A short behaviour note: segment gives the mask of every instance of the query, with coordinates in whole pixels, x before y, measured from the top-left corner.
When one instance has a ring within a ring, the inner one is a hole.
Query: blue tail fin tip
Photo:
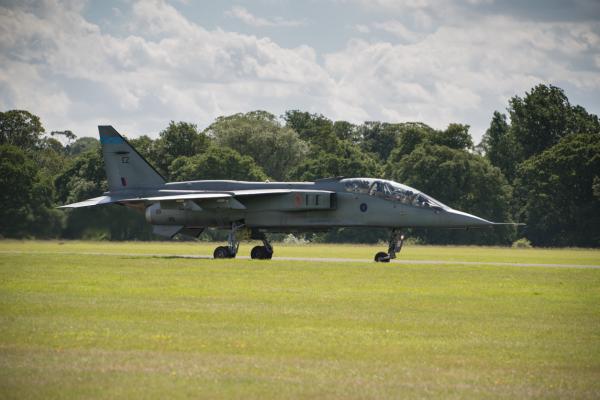
[[[124,138],[110,125],[98,125],[100,140],[101,144],[120,144],[124,142]]]

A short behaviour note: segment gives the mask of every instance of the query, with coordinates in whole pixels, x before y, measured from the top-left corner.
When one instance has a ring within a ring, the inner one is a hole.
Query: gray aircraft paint
[[[99,126],[100,139],[110,191],[100,197],[66,205],[60,208],[73,208],[94,206],[113,203],[121,204],[144,213],[147,221],[154,226],[154,233],[170,237],[180,233],[196,236],[206,227],[234,229],[239,226],[263,232],[289,232],[323,230],[339,227],[381,227],[385,228],[430,227],[460,228],[492,226],[497,224],[467,213],[453,209],[417,190],[391,181],[369,178],[331,178],[308,182],[253,182],[222,180],[205,180],[168,183],[112,126]]]

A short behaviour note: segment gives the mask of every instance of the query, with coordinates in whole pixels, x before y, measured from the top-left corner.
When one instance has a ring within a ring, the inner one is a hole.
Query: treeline
[[[598,246],[600,242],[600,124],[597,116],[589,113],[582,106],[572,106],[562,89],[553,86],[538,85],[522,97],[516,96],[509,100],[506,114],[495,112],[481,143],[474,145],[468,125],[452,123],[444,130],[436,130],[421,122],[388,123],[371,122],[355,125],[345,121],[333,121],[321,115],[295,110],[288,111],[279,118],[265,110],[220,117],[201,132],[194,123],[172,122],[154,139],[144,136],[129,140],[168,180],[222,179],[270,181],[282,180],[303,181],[334,176],[359,177],[381,177],[408,184],[455,208],[495,221],[518,221],[528,224],[518,230],[512,227],[466,231],[413,229],[409,234],[423,243],[508,244],[523,236],[537,246]],[[70,238],[100,238],[114,240],[149,240],[153,237],[142,216],[117,205],[89,209],[57,210],[55,206],[101,195],[107,188],[99,142],[94,138],[78,138],[69,130],[46,133],[39,118],[27,111],[13,110],[0,113],[0,235],[5,237]],[[338,229],[326,234],[314,234],[309,239],[324,241],[371,242],[387,239],[386,230]],[[215,233],[207,232],[204,238],[215,238]]]

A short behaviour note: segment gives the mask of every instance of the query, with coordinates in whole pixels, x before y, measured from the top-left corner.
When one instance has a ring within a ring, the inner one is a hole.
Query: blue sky
[[[344,119],[358,124],[368,119],[393,122],[420,121],[440,129],[455,121],[471,125],[471,133],[477,142],[489,124],[493,110],[504,111],[511,96],[522,95],[537,83],[551,83],[565,89],[572,103],[581,105],[597,115],[600,111],[600,4],[596,0],[546,1],[454,0],[438,1],[426,0],[218,1],[122,1],[0,1],[0,109],[24,108],[40,116],[48,130],[72,129],[78,136],[95,136],[97,124],[110,124],[131,136],[146,134],[154,136],[172,120],[193,122],[203,129],[217,117],[261,108],[278,115],[291,108],[321,113],[334,120]]]

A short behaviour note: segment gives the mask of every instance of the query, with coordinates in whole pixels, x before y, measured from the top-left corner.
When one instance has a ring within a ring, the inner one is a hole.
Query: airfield
[[[385,264],[371,262],[374,253],[385,246],[345,245],[275,245],[274,260],[248,260],[251,244],[242,244],[238,259],[216,260],[208,259],[216,243],[145,242],[141,243],[26,241],[0,241],[0,398],[329,398],[600,398],[600,251],[581,249],[519,249],[484,247],[405,246],[396,262]]]

